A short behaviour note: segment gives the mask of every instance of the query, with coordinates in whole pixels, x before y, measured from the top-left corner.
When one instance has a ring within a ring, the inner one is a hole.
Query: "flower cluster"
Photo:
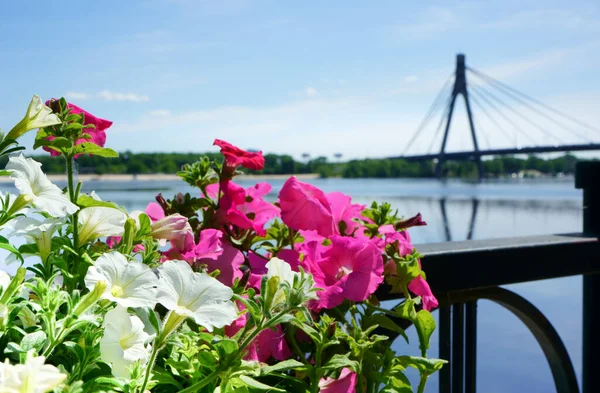
[[[104,147],[107,129],[111,124],[62,99],[45,102],[35,95],[25,116],[0,143],[0,156],[20,151],[16,140],[28,130],[39,128],[34,147],[40,147],[65,160],[68,179],[67,190],[62,190],[48,180],[39,163],[20,155],[10,155],[5,173],[12,178],[19,195],[3,194],[0,215],[0,247],[10,254],[4,262],[21,264],[10,274],[0,269],[0,392],[234,392],[275,391],[331,393],[413,391],[404,373],[408,366],[419,370],[421,392],[429,375],[440,369],[445,361],[427,358],[427,349],[435,324],[429,312],[438,305],[421,269],[421,256],[412,245],[407,229],[424,223],[419,215],[403,221],[387,202],[368,206],[353,203],[350,197],[339,192],[327,193],[292,176],[274,197],[270,183],[259,183],[246,189],[233,181],[244,170],[261,171],[266,163],[261,152],[248,152],[219,139],[213,143],[221,149],[222,161],[205,159],[184,165],[178,175],[198,192],[174,195],[171,199],[159,194],[143,211],[129,212],[74,183],[74,162],[82,153],[114,158],[116,152]],[[391,349],[392,340],[399,334],[409,340],[401,326],[407,322],[416,327],[422,356],[400,356]],[[377,297],[388,292],[397,293],[404,301],[391,311],[382,308]]]

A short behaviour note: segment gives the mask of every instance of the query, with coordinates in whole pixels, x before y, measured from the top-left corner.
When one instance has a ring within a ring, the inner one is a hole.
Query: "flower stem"
[[[428,374],[424,373],[423,372],[420,376],[420,380],[417,393],[424,393],[426,385],[428,378]]]
[[[68,189],[70,200],[73,204],[76,204],[77,194],[74,184],[74,180],[73,167],[74,161],[72,156],[65,155],[66,165],[67,169]],[[74,249],[77,250],[79,241],[78,236],[78,212],[75,212],[71,218],[73,229],[73,241]],[[78,189],[80,188],[78,185]]]
[[[153,350],[149,361],[147,366],[144,380],[142,385],[141,386],[140,393],[144,393],[153,367],[156,360],[157,355],[161,348],[159,347],[158,343],[154,343],[156,344],[153,348]]]
[[[319,367],[320,369],[321,363],[322,346],[318,342],[317,346],[315,358],[315,363],[313,368],[312,369],[311,377],[312,381],[311,386],[311,393],[318,393],[319,391],[319,380],[317,380],[316,372]]]

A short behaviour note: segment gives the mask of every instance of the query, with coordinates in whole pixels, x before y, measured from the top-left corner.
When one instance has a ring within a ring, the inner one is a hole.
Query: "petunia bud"
[[[270,277],[266,276],[263,279],[264,284],[263,287],[264,291],[263,291],[265,311],[269,311],[272,307],[277,305],[280,303],[285,302],[285,294],[279,292],[280,276],[274,276]]]
[[[156,239],[164,239],[169,240],[183,235],[191,230],[187,218],[179,214],[174,214],[165,217],[154,222],[151,227],[150,235]]]
[[[178,250],[187,249],[193,247],[194,243],[194,236],[193,231],[189,223],[187,218],[179,214],[172,214],[156,221],[152,225],[150,235],[155,239],[170,240]]]
[[[22,283],[25,277],[26,272],[26,268],[20,267],[17,271],[15,275],[12,279],[10,283],[4,291],[0,300],[0,304],[7,304],[12,296],[16,294]]]
[[[21,136],[27,131],[38,128],[42,128],[53,125],[60,124],[61,122],[57,115],[52,113],[52,109],[45,105],[44,104],[39,96],[34,95],[30,103],[25,116],[17,125],[15,125],[7,135],[6,138],[15,140]]]
[[[82,298],[72,313],[77,317],[81,315],[101,298],[102,294],[105,292],[107,285],[106,281],[98,281],[92,290]]]

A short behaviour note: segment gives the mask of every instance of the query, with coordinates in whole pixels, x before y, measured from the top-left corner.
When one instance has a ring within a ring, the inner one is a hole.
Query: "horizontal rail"
[[[567,145],[540,146],[534,147],[508,148],[473,151],[451,152],[445,152],[443,156],[445,160],[462,160],[485,156],[501,155],[522,154],[544,153],[551,152],[563,152],[586,151],[595,151],[600,150],[600,144],[596,143],[588,143],[590,144]],[[430,160],[439,158],[441,153],[435,153],[433,154],[428,154],[404,156],[390,157],[393,159],[404,159],[408,161]]]
[[[575,233],[571,234],[467,241],[424,245],[416,248],[425,256],[423,262],[430,286],[438,293],[499,286],[509,284],[600,272],[600,242],[597,237]]]
[[[474,240],[417,245],[417,249],[423,256],[423,268],[427,275],[427,280],[435,294],[494,287],[502,285],[600,272],[600,242],[597,237],[577,233],[569,234],[505,238],[485,240]],[[378,290],[378,296],[387,299],[401,298],[401,294],[392,294],[389,287]]]

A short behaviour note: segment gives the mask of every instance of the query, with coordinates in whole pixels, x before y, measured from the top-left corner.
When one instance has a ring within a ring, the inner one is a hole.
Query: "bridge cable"
[[[446,106],[446,107],[441,116],[437,127],[433,137],[427,150],[427,152],[429,155],[431,151],[435,141],[441,130],[444,123],[444,120],[448,118],[447,117],[449,112],[452,99],[452,95],[447,99]]]
[[[434,113],[437,111],[440,104],[440,99],[445,95],[444,92],[447,88],[454,76],[453,72],[448,78],[434,100],[425,117],[413,135],[403,152],[401,156],[405,156],[408,151],[419,135],[432,118]]]
[[[476,96],[484,101],[493,109],[507,122],[513,126],[515,130],[527,138],[532,142],[535,147],[536,141],[532,138],[507,116],[492,102],[484,95],[479,92],[479,87],[472,86],[470,91],[474,93],[473,96],[474,98]],[[510,142],[510,136],[509,139]]]
[[[485,82],[487,82],[489,86],[493,87],[507,95],[534,112],[538,114],[547,120],[558,125],[570,133],[590,143],[593,142],[588,136],[577,131],[557,120],[551,117],[520,97],[511,91],[515,89],[513,89],[492,79],[486,77],[477,71],[469,68],[471,72]],[[539,105],[543,105],[544,104],[532,101]],[[497,82],[498,87],[493,83]],[[547,109],[551,107],[543,106]],[[600,132],[600,130],[596,131]]]
[[[492,117],[485,107],[481,103],[475,94],[471,95],[470,94],[470,98],[478,109],[482,111],[498,128],[504,136],[508,139],[509,143],[513,142],[509,134],[500,124],[496,119]],[[490,149],[491,148],[491,144],[489,144]]]
[[[482,87],[478,86],[481,92],[485,93],[487,96],[492,98],[503,105],[508,109],[521,118],[539,130],[543,134],[549,138],[553,138],[561,144],[564,144],[564,141],[554,135],[536,123],[532,121],[526,116],[521,113],[493,94]]]
[[[569,120],[578,124],[595,132],[600,132],[600,129],[590,125],[591,124],[586,123],[560,111],[528,95],[517,90],[506,84],[501,82],[494,78],[472,68],[466,67],[468,70],[484,79],[486,79],[490,82],[494,83],[509,91],[543,107],[548,110]]]
[[[499,87],[492,84],[487,80],[479,75],[474,73],[474,75],[478,77],[483,81],[487,83],[490,87],[494,88],[508,96],[532,111],[540,115],[544,119],[551,123],[559,126],[571,134],[589,143],[594,143],[587,135],[577,131],[574,129],[566,125],[562,122],[554,118],[543,112],[528,102],[519,97],[518,95],[514,94],[509,90],[505,89],[501,86]]]

